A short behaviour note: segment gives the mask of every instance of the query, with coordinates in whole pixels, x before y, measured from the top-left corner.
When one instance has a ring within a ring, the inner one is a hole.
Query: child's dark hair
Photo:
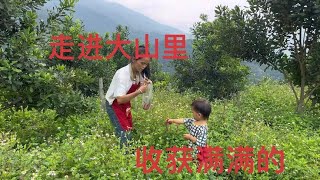
[[[142,74],[149,79],[150,79],[151,75],[150,68],[150,64],[148,64],[144,70],[143,69]],[[138,54],[145,54],[145,47],[144,45],[140,45],[138,48]],[[133,57],[135,58],[135,50],[133,53]],[[136,59],[136,60],[141,59],[141,57],[137,58]]]
[[[204,118],[208,120],[211,112],[211,106],[210,102],[204,99],[196,99],[198,100],[194,100],[191,105],[193,109],[197,112],[202,114]]]

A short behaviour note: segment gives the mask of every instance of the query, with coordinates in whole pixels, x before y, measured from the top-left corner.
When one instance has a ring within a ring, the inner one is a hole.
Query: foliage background
[[[140,97],[132,100],[134,121],[133,144],[127,149],[119,149],[119,141],[114,135],[114,130],[105,111],[100,109],[100,101],[98,97],[98,78],[104,78],[104,89],[106,90],[115,71],[129,62],[118,52],[112,60],[92,61],[83,58],[78,61],[62,61],[58,59],[49,60],[51,36],[63,33],[71,36],[75,43],[80,42],[79,34],[86,36],[91,32],[85,32],[83,22],[74,19],[73,10],[77,1],[71,0],[61,1],[59,6],[49,11],[46,20],[37,21],[37,10],[47,1],[43,0],[24,1],[20,0],[0,0],[1,21],[0,34],[0,173],[0,179],[165,179],[320,179],[320,145],[319,129],[320,113],[318,101],[307,102],[305,111],[299,114],[294,111],[297,102],[290,86],[285,82],[273,81],[267,78],[256,84],[247,84],[248,70],[237,56],[233,53],[238,47],[223,48],[230,43],[224,35],[239,35],[233,33],[246,22],[241,19],[235,23],[233,18],[242,13],[239,9],[229,10],[220,7],[221,12],[225,12],[228,16],[213,22],[208,22],[205,15],[201,16],[202,21],[194,25],[193,32],[197,37],[193,42],[194,56],[185,61],[174,61],[175,74],[169,74],[161,71],[161,64],[154,60],[151,65],[153,74],[152,79],[154,83],[154,98],[152,108],[147,111],[143,110]],[[181,147],[187,144],[182,135],[187,132],[184,126],[165,126],[165,119],[170,118],[192,117],[190,105],[193,100],[200,97],[211,99],[213,111],[208,122],[209,132],[208,146],[221,146],[224,150],[224,171],[221,175],[213,171],[206,173],[195,173],[196,164],[190,164],[194,172],[190,174],[185,170],[178,174],[170,174],[166,163],[167,153],[163,152],[158,166],[164,171],[162,175],[155,171],[149,174],[144,174],[141,168],[136,167],[135,150],[144,146],[164,150],[175,145]],[[230,163],[227,147],[249,146],[254,148],[254,171],[251,175],[241,169],[238,174],[225,172]],[[257,173],[257,151],[264,145],[269,151],[272,146],[285,152],[285,171],[279,175],[274,172],[277,168],[269,162],[269,172]],[[116,33],[120,33],[123,39],[129,39],[130,29],[118,25],[115,31],[101,35],[103,41],[114,39]],[[317,73],[318,51],[312,51],[314,65],[312,71]],[[74,46],[69,54],[77,59],[81,50]],[[108,53],[114,47],[105,45],[100,54]],[[132,52],[132,44],[124,47],[127,52]],[[227,22],[233,22],[232,26],[223,26]],[[301,91],[300,87],[292,87],[297,92]],[[319,97],[314,93],[315,99]]]

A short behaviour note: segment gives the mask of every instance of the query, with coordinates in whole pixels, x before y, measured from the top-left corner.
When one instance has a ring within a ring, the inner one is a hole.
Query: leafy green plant
[[[48,110],[40,112],[36,110],[19,109],[21,110],[13,111],[7,110],[1,113],[0,120],[0,130],[3,132],[9,132],[17,137],[20,143],[27,145],[33,145],[33,144],[37,145],[44,142],[50,138],[53,138],[56,133],[57,133],[58,127],[61,123],[57,118],[56,112],[52,110]]]
[[[223,149],[223,170],[221,174],[211,170],[207,173],[196,173],[196,164],[188,163],[194,173],[188,173],[185,168],[181,173],[170,174],[167,160],[169,153],[165,150],[174,146],[181,147],[189,143],[182,138],[187,129],[183,125],[179,126],[172,125],[167,129],[165,119],[169,117],[173,118],[192,117],[190,104],[192,100],[201,96],[201,94],[186,93],[182,95],[171,91],[158,89],[154,94],[154,100],[151,109],[146,112],[141,106],[141,99],[132,102],[132,109],[134,125],[133,140],[130,147],[119,149],[119,140],[114,134],[114,130],[106,113],[101,113],[96,99],[92,99],[92,103],[96,105],[94,111],[83,114],[78,114],[57,118],[57,114],[51,110],[41,112],[36,110],[6,111],[0,112],[0,179],[29,179],[33,178],[46,179],[137,179],[265,179],[319,179],[318,170],[320,166],[319,147],[320,140],[319,129],[314,127],[310,121],[315,122],[319,120],[318,111],[308,111],[304,117],[294,114],[287,105],[295,106],[293,96],[286,92],[291,91],[287,86],[267,81],[255,86],[250,86],[237,97],[231,100],[223,100],[212,102],[212,113],[208,122],[209,133],[208,145],[212,147],[219,146]],[[253,148],[254,169],[252,175],[240,169],[237,174],[233,169],[230,173],[226,172],[232,162],[228,156],[233,154],[227,148],[231,147],[248,146]],[[136,168],[136,150],[145,146],[149,152],[151,146],[162,151],[158,166],[164,171],[160,175],[156,170],[144,175],[142,168]],[[269,172],[258,173],[257,165],[258,160],[257,152],[264,146],[269,152],[272,146],[284,152],[284,172],[280,174],[274,173],[279,167],[269,162]]]

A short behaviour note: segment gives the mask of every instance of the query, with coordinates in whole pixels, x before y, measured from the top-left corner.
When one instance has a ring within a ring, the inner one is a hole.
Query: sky
[[[167,25],[174,27],[186,33],[190,33],[190,29],[196,22],[200,21],[200,14],[204,14],[208,15],[210,21],[214,18],[214,10],[216,6],[221,5],[225,5],[232,8],[236,5],[243,7],[248,5],[247,0],[106,0],[104,1],[114,2],[118,3],[126,7],[134,10],[141,13],[158,22]]]

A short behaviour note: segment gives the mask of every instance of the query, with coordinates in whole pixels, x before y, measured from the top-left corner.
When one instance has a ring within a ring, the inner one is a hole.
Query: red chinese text
[[[231,161],[228,167],[224,164],[223,153],[223,148],[218,146],[214,147],[206,146],[208,147],[198,147],[198,154],[196,160],[192,156],[193,149],[184,146],[181,148],[174,146],[171,148],[167,148],[166,151],[168,152],[166,162],[168,162],[167,168],[171,174],[178,173],[185,169],[190,173],[192,173],[191,163],[197,163],[197,173],[203,172],[206,173],[210,170],[215,171],[219,174],[223,173],[224,169],[227,169],[227,173],[231,173],[233,169],[236,174],[241,170],[250,174],[252,174],[254,170],[254,159],[258,160],[257,167],[258,173],[267,172],[269,171],[268,165],[270,160],[274,165],[280,168],[274,171],[278,174],[282,173],[284,170],[284,153],[282,150],[278,150],[273,145],[270,152],[266,150],[264,146],[258,151],[256,158],[253,152],[253,148],[247,146],[245,147],[240,146],[235,148],[229,147],[226,149],[231,153],[227,154],[227,158]],[[137,168],[143,168],[143,173],[150,173],[154,170],[162,174],[163,170],[158,166],[162,152],[162,150],[155,150],[153,146],[148,150],[144,145],[141,158],[141,149],[136,149],[136,164]],[[146,167],[148,163],[150,167]]]
[[[97,34],[89,34],[87,38],[82,35],[78,36],[81,42],[77,44],[81,49],[80,55],[76,58],[81,59],[94,60],[100,60],[104,59],[100,52],[103,47],[103,44],[112,45],[114,46],[112,52],[106,52],[109,53],[103,57],[108,60],[112,58],[119,50],[129,61],[132,57],[124,50],[123,46],[133,43],[129,40],[122,40],[119,32],[114,40],[106,40],[106,42],[102,42],[102,38]],[[164,59],[174,59],[178,60],[187,58],[186,53],[186,44],[185,35],[173,34],[165,35],[165,42]],[[73,55],[72,48],[74,45],[74,43],[69,41],[73,38],[70,36],[66,36],[62,34],[56,36],[52,36],[52,40],[55,41],[50,43],[50,46],[52,46],[52,51],[49,57],[49,59],[57,58],[63,60],[74,60],[75,58]],[[155,38],[154,45],[154,53],[150,53],[149,46],[149,35],[146,33],[144,42],[145,46],[145,53],[140,55],[138,50],[139,44],[139,39],[135,38],[135,48],[136,50],[134,55],[136,59],[147,57],[157,59],[159,58],[159,40]]]

